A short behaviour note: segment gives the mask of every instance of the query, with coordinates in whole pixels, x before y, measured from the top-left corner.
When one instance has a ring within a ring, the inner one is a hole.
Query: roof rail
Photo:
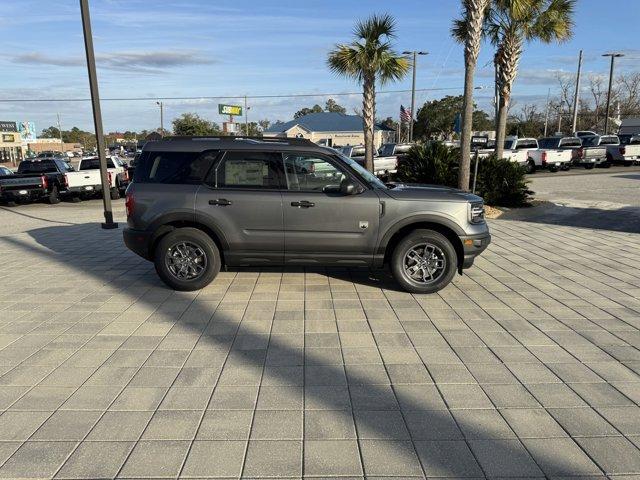
[[[208,135],[204,136],[166,136],[161,139],[166,141],[179,140],[211,140],[231,142],[238,141],[247,141],[257,143],[263,142],[264,143],[280,143],[304,145],[315,144],[309,140],[304,138],[282,137],[268,137],[246,136],[214,135]]]

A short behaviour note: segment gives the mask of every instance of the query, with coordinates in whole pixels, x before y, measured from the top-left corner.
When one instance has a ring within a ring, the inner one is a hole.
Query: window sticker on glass
[[[261,161],[237,160],[228,160],[225,165],[225,184],[230,185],[258,185],[262,186],[264,183],[264,178],[268,176],[268,165]]]

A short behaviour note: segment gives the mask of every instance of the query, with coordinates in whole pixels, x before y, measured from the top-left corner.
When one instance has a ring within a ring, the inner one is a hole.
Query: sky
[[[104,127],[105,132],[159,128],[159,108],[154,97],[221,97],[213,99],[164,100],[164,126],[182,113],[193,112],[218,123],[225,119],[218,114],[218,103],[241,104],[245,101],[228,97],[248,95],[249,119],[289,120],[299,108],[324,103],[329,96],[276,98],[254,98],[250,96],[321,94],[329,93],[351,113],[361,105],[360,86],[351,80],[335,76],[326,67],[327,54],[336,43],[350,41],[354,23],[373,13],[390,13],[397,21],[396,51],[421,50],[430,52],[418,60],[416,89],[429,89],[416,95],[416,106],[435,98],[462,93],[464,70],[462,47],[453,41],[449,33],[452,20],[460,15],[460,0],[401,0],[394,2],[375,0],[308,0],[301,2],[266,0],[229,1],[225,0],[90,0],[90,5]],[[0,24],[0,100],[37,99],[89,99],[89,91],[79,4],[78,0],[23,0],[4,4]],[[640,17],[640,2],[633,0],[608,0],[604,9],[602,0],[577,0],[574,38],[561,44],[548,45],[533,43],[526,45],[514,91],[515,106],[527,103],[545,104],[548,90],[558,93],[557,76],[574,73],[580,48],[584,51],[583,75],[608,75],[608,60],[600,56],[607,51],[623,51],[627,56],[617,61],[617,72],[640,70],[640,38],[637,34]],[[5,102],[0,102],[0,120],[35,122],[38,131],[55,124],[59,113],[63,130],[76,126],[93,132],[90,101]],[[412,88],[410,74],[403,81],[378,87],[377,101],[377,117],[398,117],[400,105],[410,106],[410,92],[393,92]],[[476,101],[480,107],[490,111],[493,92],[492,46],[484,43],[478,63]],[[133,97],[145,100],[108,100]]]

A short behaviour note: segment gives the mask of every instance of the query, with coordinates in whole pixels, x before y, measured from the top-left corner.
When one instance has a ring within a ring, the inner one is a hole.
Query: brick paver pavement
[[[102,231],[96,223],[60,224],[34,220],[24,232],[0,236],[3,267],[0,273],[0,477],[115,478],[414,477],[639,478],[640,472],[640,235],[502,220],[491,222],[494,243],[474,267],[438,295],[418,296],[398,291],[386,275],[344,270],[233,271],[221,273],[213,284],[197,293],[178,293],[162,286],[151,265],[126,250],[119,231]],[[12,222],[15,214],[0,210],[0,222]]]

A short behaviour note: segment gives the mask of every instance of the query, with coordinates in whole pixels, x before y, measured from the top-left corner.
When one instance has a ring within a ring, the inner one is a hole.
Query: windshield
[[[367,170],[359,164],[354,160],[339,153],[338,155],[340,159],[350,166],[354,170],[362,177],[373,186],[377,188],[387,189],[388,187],[377,177],[372,173]]]

